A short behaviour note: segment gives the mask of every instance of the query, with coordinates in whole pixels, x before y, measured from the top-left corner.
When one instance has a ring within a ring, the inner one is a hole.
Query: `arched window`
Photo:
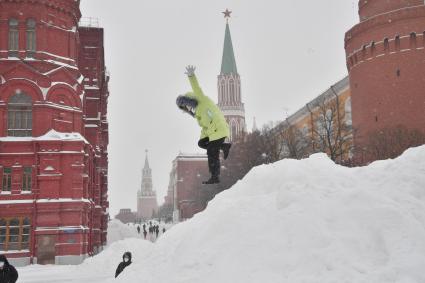
[[[384,40],[384,51],[386,54],[389,50],[389,40],[390,39],[386,38]]]
[[[226,88],[225,103],[227,105],[229,105],[230,97],[230,87],[229,83],[226,84]]]
[[[18,56],[19,44],[19,37],[18,20],[17,20],[13,18],[9,20],[9,56]]]
[[[230,104],[234,104],[235,100],[235,84],[233,79],[232,78],[229,82],[229,87],[230,89],[229,94],[230,98],[229,96],[229,101],[232,103]]]
[[[326,133],[325,122],[323,117],[320,117],[315,121],[316,133],[319,136],[324,136]]]
[[[349,97],[345,102],[344,108],[345,112],[345,121],[346,125],[351,126],[352,124],[351,104],[351,97]]]
[[[416,48],[416,33],[414,32],[413,31],[410,35],[410,48]]]
[[[242,99],[241,96],[241,85],[239,80],[238,79],[237,86],[237,102],[240,103]]]
[[[34,54],[36,50],[36,21],[33,19],[28,19],[26,25],[26,43],[27,57],[34,57]]]
[[[395,50],[398,51],[400,50],[400,37],[398,34],[395,38]]]
[[[232,137],[232,141],[235,141],[236,140],[238,136],[238,132],[237,125],[236,123],[232,123],[232,128],[231,126],[232,130],[230,131],[232,131],[231,135]]]
[[[376,42],[372,41],[371,46],[371,56],[373,57],[375,54],[375,43]]]
[[[363,45],[362,50],[362,60],[364,61],[366,59],[367,53],[367,45]]]
[[[224,103],[225,99],[225,95],[226,89],[225,83],[223,80],[221,83],[221,103],[224,104],[226,103]]]
[[[17,93],[11,97],[8,106],[8,136],[23,137],[32,136],[32,98],[25,94],[21,93]]]

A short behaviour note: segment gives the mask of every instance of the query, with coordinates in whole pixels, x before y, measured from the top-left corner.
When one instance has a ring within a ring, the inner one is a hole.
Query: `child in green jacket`
[[[176,101],[178,107],[192,116],[197,119],[198,123],[201,128],[201,136],[197,146],[207,150],[209,170],[211,174],[211,178],[207,181],[203,182],[203,184],[212,184],[219,183],[220,169],[219,151],[223,150],[225,160],[228,156],[231,145],[230,143],[226,143],[225,140],[230,135],[229,126],[223,114],[214,102],[207,96],[203,94],[195,75],[195,66],[189,66],[185,69],[187,74],[193,90],[194,91],[178,97]]]

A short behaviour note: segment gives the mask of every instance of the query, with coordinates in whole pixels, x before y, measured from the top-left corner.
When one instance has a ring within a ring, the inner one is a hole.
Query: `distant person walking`
[[[137,229],[139,235],[141,230],[140,228],[140,225],[139,226],[138,224]]]
[[[0,255],[0,283],[14,283],[17,281],[18,277],[18,273],[14,266],[12,266],[4,255]]]
[[[159,227],[157,224],[155,227],[156,238],[158,238],[159,234]]]
[[[147,232],[144,228],[143,232],[144,238],[146,241]]]
[[[166,230],[164,226],[162,230],[163,234],[167,231]]]
[[[115,277],[116,279],[120,273],[122,273],[123,270],[132,263],[132,254],[129,252],[125,252],[123,255],[123,260],[118,266],[116,270]]]

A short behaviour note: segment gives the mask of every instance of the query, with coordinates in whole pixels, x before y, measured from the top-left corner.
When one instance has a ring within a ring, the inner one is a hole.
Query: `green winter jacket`
[[[186,96],[196,99],[198,102],[195,112],[195,117],[197,120],[199,125],[202,129],[201,134],[201,139],[208,137],[210,141],[219,140],[217,139],[225,138],[230,136],[230,132],[229,127],[225,118],[223,114],[217,106],[208,96],[204,95],[200,87],[197,79],[195,75],[188,77],[191,84],[193,91],[186,94]]]

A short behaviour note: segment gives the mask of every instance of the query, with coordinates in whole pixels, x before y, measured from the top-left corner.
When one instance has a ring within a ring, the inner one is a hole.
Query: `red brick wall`
[[[202,160],[198,159],[193,160],[186,158],[179,159],[179,156],[175,162],[177,162],[176,170],[177,178],[176,188],[174,194],[174,209],[179,211],[180,220],[192,218],[194,214],[205,209],[206,203],[202,202],[203,194],[202,181],[207,180],[209,176],[208,166],[206,158]]]
[[[425,98],[424,94],[425,80],[425,60],[425,41],[424,37],[425,25],[425,7],[422,0],[418,2],[422,2],[422,6],[397,10],[362,22],[355,26],[346,34],[345,45],[352,97],[352,116],[354,132],[354,142],[358,150],[366,141],[369,133],[388,127],[394,127],[398,125],[403,125],[410,129],[418,129],[425,132]],[[384,10],[388,8],[387,1],[370,1],[374,11]],[[391,1],[395,5],[405,6],[408,1]]]
[[[386,0],[359,0],[359,15],[361,20],[363,20],[379,14],[403,8],[415,6],[422,5],[424,4],[423,0],[390,0],[392,1]]]

